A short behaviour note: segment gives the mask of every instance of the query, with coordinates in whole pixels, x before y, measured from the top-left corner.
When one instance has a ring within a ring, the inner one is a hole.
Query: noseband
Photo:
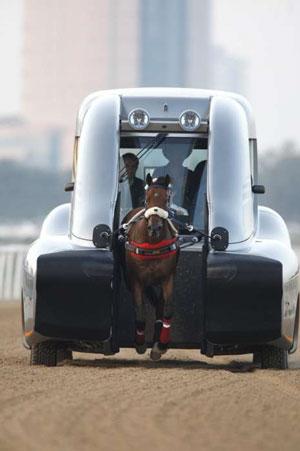
[[[169,215],[167,211],[159,207],[155,207],[157,206],[149,208],[144,212],[144,217],[148,220],[152,215],[156,215],[162,218],[163,219],[167,219]]]

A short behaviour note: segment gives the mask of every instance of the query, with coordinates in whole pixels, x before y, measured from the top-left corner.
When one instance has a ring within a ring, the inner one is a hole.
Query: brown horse
[[[132,293],[136,317],[135,346],[138,353],[144,353],[147,347],[145,341],[145,297],[147,292],[155,307],[156,317],[153,345],[150,356],[152,360],[159,360],[162,354],[167,350],[170,339],[170,330],[173,311],[173,302],[172,304],[174,278],[178,257],[179,248],[177,238],[177,231],[168,217],[168,208],[170,200],[170,176],[154,179],[148,174],[146,180],[147,184],[145,208],[137,208],[128,213],[124,219],[126,232],[126,241],[125,246],[126,252],[125,261],[127,278]],[[153,297],[154,287],[160,287],[162,295]]]

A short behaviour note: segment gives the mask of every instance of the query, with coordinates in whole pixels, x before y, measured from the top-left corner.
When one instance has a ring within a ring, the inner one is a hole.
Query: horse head
[[[161,236],[164,226],[164,221],[168,216],[168,207],[169,207],[171,191],[170,186],[170,182],[171,180],[169,175],[152,179],[151,175],[149,173],[146,178],[147,185],[146,188],[146,206],[145,217],[148,222],[147,229],[149,238],[160,240]]]

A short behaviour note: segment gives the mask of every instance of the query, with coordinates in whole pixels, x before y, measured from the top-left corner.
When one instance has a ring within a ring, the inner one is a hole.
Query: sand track
[[[292,369],[285,371],[258,370],[248,373],[251,356],[240,358],[241,364],[238,368],[230,357],[206,359],[196,351],[169,351],[161,362],[154,364],[146,357],[137,356],[134,351],[124,350],[118,356],[103,358],[98,355],[76,354],[74,362],[53,368],[28,366],[29,353],[21,347],[19,307],[15,304],[0,304],[1,339],[0,344],[0,451],[16,450],[31,451],[140,450],[249,450],[300,450],[300,369],[300,352],[293,358]]]

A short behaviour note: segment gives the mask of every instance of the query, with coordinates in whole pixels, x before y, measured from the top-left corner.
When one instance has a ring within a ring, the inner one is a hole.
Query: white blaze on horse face
[[[161,219],[159,217],[151,216],[151,217],[148,222],[148,233],[149,237],[152,237],[158,239],[160,238],[161,232],[163,228],[163,223]]]

